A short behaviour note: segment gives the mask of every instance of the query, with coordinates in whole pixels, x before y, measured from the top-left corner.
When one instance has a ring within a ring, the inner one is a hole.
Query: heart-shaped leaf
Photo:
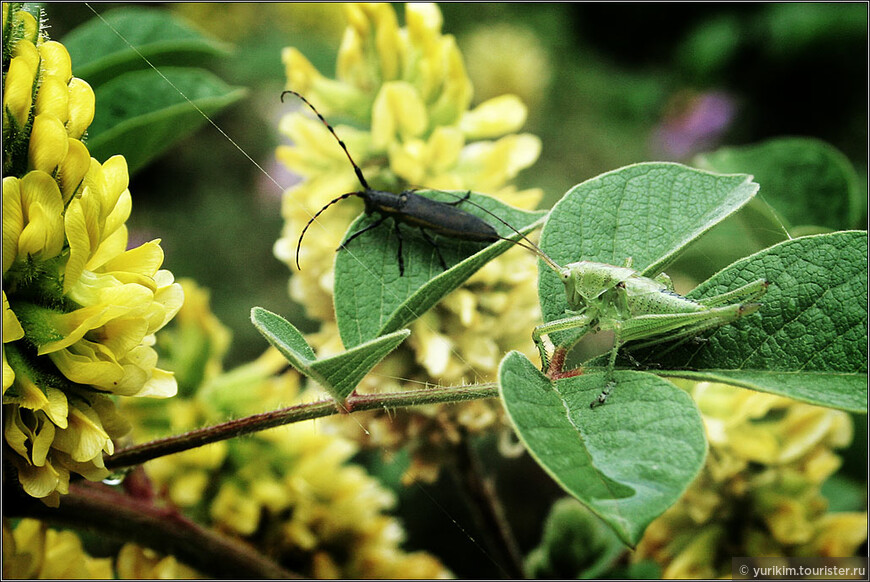
[[[350,347],[402,328],[419,317],[489,261],[515,245],[511,241],[503,240],[490,244],[446,238],[430,233],[448,267],[446,271],[442,269],[436,250],[414,229],[402,224],[404,276],[400,276],[397,262],[398,242],[392,220],[387,220],[384,224],[361,235],[337,253],[335,268],[335,289],[334,298],[338,327],[345,346]],[[517,209],[487,196],[471,194],[470,200],[494,214],[524,234],[532,231],[541,224],[546,211],[529,212]],[[461,203],[460,208],[485,220],[503,237],[515,240],[520,237],[513,230],[473,204]],[[465,192],[418,191],[417,193],[441,202],[456,202]],[[375,215],[363,215],[349,227],[348,236],[368,226],[379,218]]]
[[[302,335],[294,326],[278,315],[256,306],[251,313],[251,318],[254,325],[274,347],[278,349],[298,371],[316,381],[337,401],[342,403],[371,369],[410,335],[410,330],[403,329],[359,345],[340,354],[317,360],[314,352]]]
[[[552,382],[519,352],[511,352],[502,360],[499,371],[500,391],[508,414],[522,442],[541,466],[567,491],[613,528],[623,542],[633,547],[639,541],[647,525],[676,501],[702,468],[706,452],[706,441],[700,415],[692,399],[669,382],[646,372],[616,372],[617,384],[605,405],[591,410],[590,405],[605,385],[604,374],[589,374]]]

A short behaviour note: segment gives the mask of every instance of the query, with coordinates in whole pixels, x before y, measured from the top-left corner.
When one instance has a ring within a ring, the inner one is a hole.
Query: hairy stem
[[[351,394],[342,405],[332,399],[298,405],[246,417],[133,446],[120,450],[105,459],[105,467],[114,470],[139,464],[157,458],[216,442],[282,425],[343,413],[384,408],[390,409],[438,403],[466,401],[497,396],[497,385],[492,383],[461,387],[437,387],[421,390],[382,394]]]

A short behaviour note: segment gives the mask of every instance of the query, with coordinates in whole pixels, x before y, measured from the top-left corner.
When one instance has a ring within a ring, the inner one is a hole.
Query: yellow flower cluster
[[[219,442],[148,462],[145,468],[156,489],[163,492],[174,505],[211,518],[214,528],[244,538],[257,536],[257,545],[290,570],[315,578],[442,578],[450,574],[437,559],[425,553],[406,553],[400,547],[404,534],[400,522],[386,513],[394,504],[394,496],[361,468],[348,462],[358,449],[352,441],[325,430],[323,424],[309,421],[272,429],[247,438]],[[123,411],[136,420],[137,442],[224,420],[293,405],[310,399],[308,394],[301,394],[297,372],[278,373],[288,365],[282,355],[272,348],[253,362],[223,373],[219,362],[225,350],[226,331],[209,311],[207,294],[188,281],[182,281],[187,299],[174,323],[160,336],[173,348],[181,342],[186,348],[167,350],[167,361],[160,361],[178,373],[180,384],[179,395],[159,410],[153,403],[140,399],[123,401]]]
[[[45,38],[36,19],[19,5],[3,4],[4,110],[3,246],[3,392],[4,438],[15,454],[7,457],[18,470],[19,479],[26,493],[54,504],[66,490],[71,470],[93,480],[107,476],[101,455],[113,452],[112,439],[123,435],[130,426],[117,413],[110,395],[167,397],[175,394],[176,384],[171,374],[158,368],[153,335],[170,320],[183,302],[183,293],[169,271],[159,269],[164,257],[158,239],[129,250],[125,223],[132,207],[125,159],[118,155],[101,164],[91,157],[81,138],[94,116],[95,95],[87,83],[72,76],[70,57],[63,45]]]
[[[819,487],[839,468],[840,459],[831,449],[848,445],[852,438],[851,420],[845,412],[800,403],[783,397],[754,392],[720,384],[700,383],[691,388],[704,420],[710,448],[705,468],[678,503],[650,525],[633,556],[635,560],[651,559],[662,565],[664,578],[707,578],[728,577],[731,573],[731,556],[851,556],[866,539],[867,512],[829,513]]]
[[[125,544],[116,557],[114,571],[111,558],[94,558],[86,552],[78,535],[72,531],[60,531],[49,528],[42,522],[32,519],[22,519],[11,529],[4,519],[3,528],[3,579],[191,579],[202,578],[197,572],[178,562],[173,556],[161,557],[151,550],[132,544]]]
[[[106,579],[113,578],[111,560],[107,558],[93,558],[86,553],[78,536],[73,532],[50,529],[43,522],[32,519],[23,519],[12,529],[4,518],[3,525],[3,562],[2,571],[4,579]]]
[[[325,116],[353,124],[335,127],[372,187],[397,192],[411,187],[471,191],[492,195],[520,208],[534,209],[543,193],[537,189],[518,191],[509,182],[538,158],[541,145],[536,135],[512,133],[524,125],[527,109],[515,95],[498,95],[470,109],[473,90],[454,37],[441,33],[442,19],[438,7],[432,4],[413,3],[405,7],[405,26],[400,28],[394,8],[387,4],[349,4],[345,8],[349,24],[339,49],[335,80],[323,76],[296,48],[286,48],[283,54],[289,88],[306,96]],[[513,348],[531,354],[529,334],[540,314],[532,282],[536,276],[535,259],[531,254],[515,248],[483,268],[444,301],[412,325],[412,339],[393,353],[357,391],[395,391],[403,387],[389,378],[404,378],[417,383],[454,384],[492,379],[502,355]],[[346,158],[325,127],[302,110],[283,117],[279,129],[294,145],[278,147],[277,159],[305,179],[284,194],[285,228],[274,249],[277,257],[292,267],[299,233],[314,213],[339,194],[362,188]],[[320,332],[309,338],[323,355],[341,351],[331,303],[335,250],[352,220],[361,212],[361,204],[353,197],[320,216],[300,254],[302,269],[290,278],[290,295],[323,323]],[[489,404],[449,407],[463,412],[476,430],[500,417]],[[368,428],[381,436],[377,444],[387,446],[391,441],[392,420],[380,429]],[[428,412],[437,415],[437,406]]]

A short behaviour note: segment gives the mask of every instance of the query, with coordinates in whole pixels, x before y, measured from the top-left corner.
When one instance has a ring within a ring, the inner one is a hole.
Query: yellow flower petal
[[[39,34],[39,25],[34,15],[24,10],[20,10],[15,15],[15,21],[23,26],[23,38],[31,44],[35,43],[37,41]],[[23,42],[21,39],[18,44]]]
[[[59,169],[58,177],[60,181],[64,202],[68,202],[76,192],[90,166],[91,161],[90,154],[87,148],[80,140],[69,137],[68,140],[68,148],[66,157],[63,160]]]
[[[474,139],[490,138],[519,130],[526,121],[527,113],[526,107],[516,95],[502,95],[483,102],[474,109],[464,114],[460,122],[460,127],[467,137]]]
[[[7,343],[21,339],[24,335],[24,331],[9,304],[5,291],[2,294],[3,303],[2,336],[2,342]]]
[[[65,266],[64,277],[64,293],[67,294],[78,281],[90,253],[90,240],[83,208],[80,199],[76,198],[70,201],[64,216],[64,222],[65,232],[70,248],[69,258]]]
[[[372,112],[372,141],[375,148],[384,149],[398,139],[406,139],[420,136],[428,126],[428,117],[426,108],[415,88],[411,85],[403,81],[395,81],[384,84],[376,97]]]
[[[124,369],[116,360],[110,350],[96,343],[80,340],[68,348],[49,353],[52,361],[63,375],[70,380],[77,383],[97,386],[109,390],[116,386],[124,376]]]
[[[32,103],[32,94],[36,68],[32,67],[26,56],[18,56],[11,59],[8,71],[5,77],[3,96],[4,111],[10,122],[19,130],[23,129],[28,120]]]
[[[160,240],[156,239],[124,252],[120,254],[108,261],[103,265],[103,269],[108,272],[115,271],[142,275],[150,280],[158,270],[164,259],[164,254],[159,244]]]
[[[25,226],[18,240],[18,256],[32,255],[47,258],[55,257],[61,250],[64,242],[63,221],[63,204],[59,189],[55,181],[45,172],[37,170],[28,173],[20,180],[20,189],[25,222]]]
[[[65,484],[68,484],[68,473],[55,467],[50,462],[38,467],[13,459],[13,462],[16,466],[18,470],[18,478],[25,492],[32,497],[43,499],[48,497],[57,491],[66,490]]]
[[[24,216],[20,188],[20,181],[14,177],[5,177],[3,181],[3,213],[2,217],[3,231],[3,249],[2,262],[4,274],[11,266],[18,254],[18,241],[24,226]]]
[[[51,314],[48,318],[52,327],[62,339],[45,343],[38,347],[38,354],[43,355],[68,347],[80,339],[89,331],[97,328],[116,318],[127,314],[143,305],[149,304],[153,295],[148,290],[136,285],[121,285],[110,289],[106,289],[99,293],[100,302],[65,314]]]
[[[36,99],[35,110],[35,115],[46,115],[58,119],[63,125],[67,121],[70,113],[69,108],[69,99],[70,93],[65,82],[56,77],[48,76],[42,80]]]
[[[73,405],[70,409],[69,417],[69,426],[65,429],[58,429],[53,445],[57,450],[67,453],[75,461],[82,462],[91,461],[105,450],[110,453],[112,449],[111,440],[101,425],[99,417],[88,407],[83,409]]]
[[[95,96],[93,90],[88,83],[81,79],[77,78],[73,78],[68,84],[69,102],[69,116],[65,126],[69,137],[76,139],[80,139],[93,120],[95,112]]]
[[[71,67],[71,59],[65,47],[60,43],[56,41],[48,41],[43,43],[38,47],[40,55],[42,59],[41,63],[42,75],[57,77],[65,83],[69,82],[72,76]]]

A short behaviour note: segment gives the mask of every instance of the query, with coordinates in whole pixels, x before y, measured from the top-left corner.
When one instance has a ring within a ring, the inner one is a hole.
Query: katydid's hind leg
[[[764,279],[759,279],[731,291],[707,298],[699,299],[696,301],[703,306],[713,308],[735,304],[745,303],[754,301],[762,297],[768,290],[770,283]]]
[[[605,375],[606,381],[605,387],[595,400],[590,403],[590,408],[605,404],[608,397],[616,385],[615,374],[615,365],[617,356],[622,344],[619,338],[619,328],[615,330],[616,336],[614,340],[614,344],[609,357],[607,370]]]
[[[758,303],[743,303],[708,309],[691,315],[704,314],[710,316],[705,320],[688,322],[682,327],[670,330],[659,337],[645,341],[639,341],[631,345],[631,349],[640,349],[667,342],[675,342],[671,346],[656,355],[660,357],[672,351],[688,341],[695,341],[706,342],[709,338],[697,338],[700,333],[730,324],[741,318],[758,310],[762,304]]]
[[[445,261],[436,242],[429,236],[426,232],[423,227],[419,227],[421,233],[423,237],[435,250],[443,270],[447,271],[447,266]]]

